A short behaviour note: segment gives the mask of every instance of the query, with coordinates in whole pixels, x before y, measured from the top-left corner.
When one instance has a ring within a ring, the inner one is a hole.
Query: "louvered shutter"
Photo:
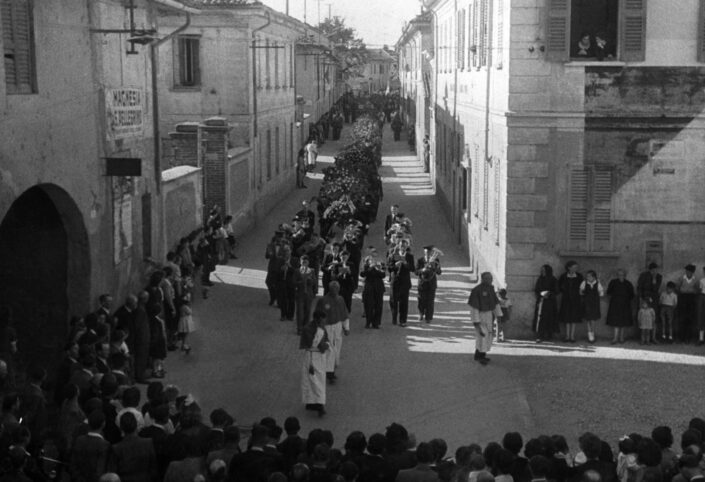
[[[32,7],[31,0],[1,0],[2,29],[3,33],[4,55],[6,89],[8,94],[23,94],[35,92],[35,84],[33,42]]]
[[[701,2],[700,6],[698,28],[698,62],[705,62],[705,2]]]
[[[645,58],[645,40],[646,18],[646,0],[624,0],[623,4],[624,8],[621,17],[621,24],[620,28],[621,36],[621,49],[622,55],[621,60],[626,61],[643,61]]]
[[[584,251],[588,248],[588,186],[589,178],[587,170],[581,167],[572,170],[570,174],[570,205],[569,212],[568,233],[569,249]]]
[[[548,15],[546,25],[546,49],[547,59],[557,61],[563,61],[568,60],[569,56],[570,40],[570,27],[571,9],[570,0],[549,0]]]
[[[496,53],[497,61],[492,61],[497,68],[501,68],[503,62],[504,54],[504,0],[499,0],[496,4],[496,23],[494,24],[496,29],[496,40],[494,44],[494,50]]]
[[[480,65],[485,67],[488,63],[489,49],[489,40],[488,33],[489,35],[488,0],[481,0],[480,24],[480,46],[479,50],[480,60]]]
[[[482,0],[475,0],[473,4],[473,22],[472,43],[474,47],[474,52],[472,58],[472,63],[473,67],[479,67],[480,53],[480,27],[481,23],[480,18],[480,8],[479,4]]]
[[[611,219],[612,209],[611,205],[612,199],[612,171],[607,169],[595,169],[593,172],[592,189],[592,251],[607,251],[611,250],[612,244],[612,228]]]
[[[462,70],[465,68],[465,32],[465,10],[460,10],[457,15],[457,50],[456,54],[457,58],[457,67]]]

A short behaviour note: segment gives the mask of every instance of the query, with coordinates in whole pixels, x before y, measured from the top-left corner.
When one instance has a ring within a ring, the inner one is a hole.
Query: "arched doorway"
[[[62,189],[50,183],[31,187],[14,201],[0,225],[0,292],[3,296],[0,307],[3,314],[0,318],[0,356],[7,356],[6,338],[10,328],[16,331],[18,351],[15,361],[21,366],[35,361],[47,366],[58,358],[67,335],[68,317],[72,314],[84,314],[88,307],[90,284],[90,259],[87,235],[81,213],[69,195]]]

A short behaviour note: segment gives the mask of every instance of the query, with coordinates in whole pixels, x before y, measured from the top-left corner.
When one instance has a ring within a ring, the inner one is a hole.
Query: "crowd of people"
[[[607,325],[613,328],[612,344],[624,343],[631,329],[635,327],[640,331],[640,344],[667,343],[688,343],[705,344],[705,276],[697,279],[695,266],[691,264],[686,265],[681,276],[665,283],[656,263],[650,263],[647,270],[640,274],[635,285],[627,279],[627,270],[618,269],[615,278],[611,279],[605,288],[594,269],[581,274],[576,261],[568,261],[561,277],[555,278],[551,265],[543,265],[535,285],[536,303],[533,327],[537,335],[537,341],[549,340],[560,332],[560,324],[564,325],[564,342],[576,343],[576,327],[584,322],[587,329],[588,343],[596,343],[596,323],[602,319],[601,300],[604,296],[610,296],[605,320]]]

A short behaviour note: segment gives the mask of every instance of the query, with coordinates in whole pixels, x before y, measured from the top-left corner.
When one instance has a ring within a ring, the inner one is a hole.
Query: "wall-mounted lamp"
[[[469,47],[469,51],[476,55],[477,51],[477,45],[473,45]]]
[[[530,53],[534,53],[536,49],[537,48],[533,45],[528,46],[528,50]],[[544,51],[545,53],[545,47],[546,46],[542,45],[538,47],[538,50],[543,53]]]

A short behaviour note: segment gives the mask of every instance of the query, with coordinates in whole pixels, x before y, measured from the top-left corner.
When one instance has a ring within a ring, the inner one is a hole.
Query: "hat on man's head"
[[[653,262],[652,262],[648,265],[648,269],[650,270],[653,269],[657,269],[659,267],[657,263]]]
[[[685,271],[691,272],[695,272],[696,268],[693,264],[689,264],[684,267]]]
[[[429,245],[423,246],[424,251],[425,250],[429,250],[429,251],[434,249],[434,245],[430,244]]]

